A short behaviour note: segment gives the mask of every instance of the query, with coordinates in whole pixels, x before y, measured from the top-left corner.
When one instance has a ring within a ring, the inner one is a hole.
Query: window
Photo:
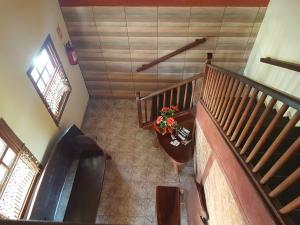
[[[49,35],[44,43],[37,56],[35,57],[31,66],[27,72],[27,74],[47,108],[54,121],[58,125],[66,103],[71,91],[71,87],[65,73],[60,60],[57,54],[52,41],[50,35]]]
[[[28,202],[37,176],[39,172],[39,163],[24,145],[16,136],[3,120],[4,119],[0,119],[0,218],[17,219],[22,218]]]

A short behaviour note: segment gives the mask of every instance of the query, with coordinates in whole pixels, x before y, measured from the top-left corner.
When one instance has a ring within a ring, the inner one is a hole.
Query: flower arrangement
[[[174,118],[174,114],[178,111],[178,106],[172,106],[168,107],[163,107],[160,112],[160,116],[158,116],[154,124],[154,129],[159,133],[163,135],[167,134],[168,133],[172,134],[177,128],[177,123]]]

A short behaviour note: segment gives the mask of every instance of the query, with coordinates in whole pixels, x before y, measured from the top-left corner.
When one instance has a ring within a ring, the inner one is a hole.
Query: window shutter
[[[7,218],[12,219],[16,219],[20,218],[26,200],[35,178],[39,171],[39,169],[36,163],[31,156],[27,151],[21,152],[10,177],[0,199],[0,212],[1,216]]]

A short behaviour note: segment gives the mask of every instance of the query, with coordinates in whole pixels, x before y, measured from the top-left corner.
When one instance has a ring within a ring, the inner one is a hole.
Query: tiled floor
[[[185,168],[180,175],[175,174],[174,170],[166,154],[160,149],[155,147],[154,141],[155,137],[153,131],[148,131],[138,128],[137,114],[135,101],[131,100],[99,99],[95,100],[90,100],[83,125],[83,132],[98,136],[98,144],[112,155],[113,160],[107,162],[107,167],[106,172],[97,219],[98,223],[114,224],[147,225],[156,224],[155,207],[155,189],[157,185],[180,186],[186,176],[193,172],[192,165]],[[187,225],[185,208],[182,204],[182,225]]]

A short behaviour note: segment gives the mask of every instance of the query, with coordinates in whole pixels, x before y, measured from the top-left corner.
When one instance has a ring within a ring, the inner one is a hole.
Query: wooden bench
[[[180,195],[183,194],[182,202],[186,208],[187,216],[187,220],[189,225],[204,225],[203,221],[207,221],[208,215],[206,210],[203,204],[203,200],[201,194],[198,190],[194,177],[190,176],[185,179],[185,181],[181,188],[177,187],[163,186],[157,186],[156,191],[156,203],[157,225],[180,225],[181,219]]]
[[[180,190],[178,187],[162,186],[157,186],[156,191],[156,204],[157,224],[160,225],[180,225],[181,218],[180,217]]]
[[[60,221],[94,223],[96,218],[97,210],[99,204],[105,170],[106,160],[111,158],[97,145],[95,140],[83,134],[84,133],[74,125],[66,130],[60,138],[52,150],[51,154],[43,173],[39,189],[34,202],[30,216],[31,221],[32,220]]]

